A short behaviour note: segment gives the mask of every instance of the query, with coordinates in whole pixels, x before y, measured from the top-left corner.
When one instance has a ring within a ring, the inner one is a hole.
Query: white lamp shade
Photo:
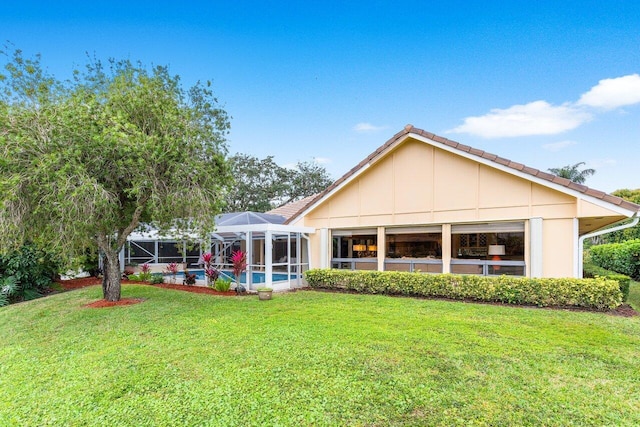
[[[497,256],[504,255],[505,255],[505,245],[489,245],[488,251],[488,255],[493,255],[491,256],[499,255]]]

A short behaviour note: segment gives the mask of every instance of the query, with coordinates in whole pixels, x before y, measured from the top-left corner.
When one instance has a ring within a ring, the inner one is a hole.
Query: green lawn
[[[597,313],[560,311],[366,295],[337,294],[308,291],[275,295],[273,301],[261,302],[255,297],[213,297],[138,285],[124,286],[123,297],[147,297],[145,303],[124,307],[88,309],[81,306],[100,297],[100,287],[86,288],[0,309],[0,426],[88,425],[176,425],[317,425],[640,425],[640,318],[620,318]],[[638,285],[634,283],[633,296],[638,297]]]
[[[637,311],[640,311],[640,283],[636,282],[631,282],[630,290],[628,299],[628,303]]]

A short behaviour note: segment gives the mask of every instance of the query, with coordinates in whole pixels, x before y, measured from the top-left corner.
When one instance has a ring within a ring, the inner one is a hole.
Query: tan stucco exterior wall
[[[551,219],[549,220],[543,220],[543,277],[573,277],[573,265],[575,246],[575,239],[573,235],[573,219]]]
[[[543,276],[548,277],[568,277],[573,275],[574,242],[577,238],[573,219],[584,215],[613,216],[620,215],[598,206],[581,201],[574,197],[430,145],[420,141],[409,139],[373,164],[298,221],[297,225],[328,229],[412,225],[446,224],[505,221],[524,221],[534,217],[543,218]],[[317,234],[311,237],[312,251],[312,266],[319,266],[321,248]]]

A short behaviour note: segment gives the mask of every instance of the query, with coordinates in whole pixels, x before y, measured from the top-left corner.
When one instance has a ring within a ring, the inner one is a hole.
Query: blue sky
[[[228,149],[263,157],[271,154],[282,166],[316,158],[336,179],[408,124],[543,170],[583,161],[598,171],[586,184],[604,191],[640,187],[640,3],[636,1],[388,1],[150,2],[92,1],[41,2],[5,0],[0,11],[0,37],[31,55],[41,52],[45,66],[60,79],[69,77],[73,68],[84,66],[87,52],[100,58],[128,58],[149,64],[168,65],[188,86],[198,80],[212,80],[218,97],[233,119]]]

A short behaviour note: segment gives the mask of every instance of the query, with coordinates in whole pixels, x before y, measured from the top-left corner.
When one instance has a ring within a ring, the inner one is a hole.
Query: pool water
[[[266,283],[266,276],[264,272],[252,272],[252,283]],[[235,277],[232,271],[223,270],[220,274],[219,278],[221,278],[235,282]],[[196,274],[196,280],[205,280],[204,269],[194,269],[189,271],[190,274]],[[288,280],[288,275],[284,273],[272,273],[272,281],[284,281]],[[180,272],[176,274],[176,278],[181,282],[184,278],[184,272]],[[243,272],[240,277],[240,283],[246,283],[246,272]],[[292,274],[291,279],[297,278],[296,274]]]

